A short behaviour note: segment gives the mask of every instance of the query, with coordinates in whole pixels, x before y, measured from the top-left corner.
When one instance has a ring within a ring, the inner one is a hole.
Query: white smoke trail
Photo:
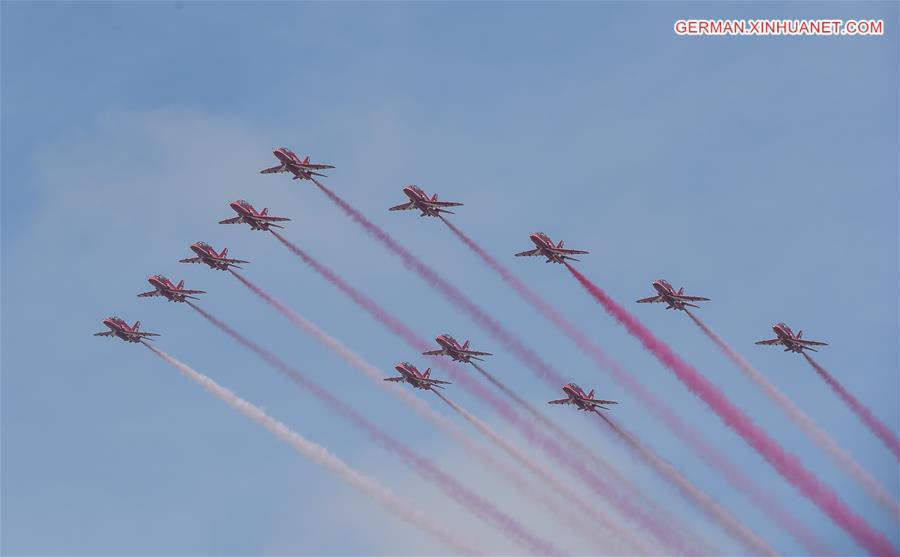
[[[282,423],[269,416],[263,411],[184,363],[143,341],[145,346],[162,358],[188,378],[196,382],[207,391],[225,402],[231,407],[262,426],[279,439],[290,445],[301,454],[332,472],[343,480],[377,501],[402,519],[427,532],[454,550],[469,555],[485,555],[482,551],[476,549],[435,522],[411,503],[399,497],[386,487],[374,480],[358,472],[323,447],[305,439]]]

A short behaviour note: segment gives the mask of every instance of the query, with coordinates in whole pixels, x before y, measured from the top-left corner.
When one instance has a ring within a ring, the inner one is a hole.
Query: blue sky
[[[538,530],[553,533],[543,517],[465,458],[463,453],[271,311],[228,275],[177,263],[199,239],[251,261],[246,275],[386,370],[397,360],[423,361],[265,235],[214,223],[231,215],[226,203],[239,197],[293,219],[285,233],[428,337],[447,331],[495,354],[489,368],[536,405],[555,397],[495,341],[402,267],[308,184],[259,174],[279,144],[337,166],[326,182],[477,301],[574,380],[620,402],[614,416],[781,551],[796,554],[802,549],[685,448],[487,269],[439,223],[384,209],[402,201],[401,187],[410,182],[465,204],[453,220],[545,296],[778,497],[825,540],[848,555],[861,550],[786,483],[618,326],[559,267],[508,257],[528,247],[527,233],[539,230],[591,252],[578,267],[622,303],[650,294],[649,283],[660,277],[712,299],[700,315],[827,430],[894,494],[900,489],[897,462],[796,355],[752,345],[778,320],[830,343],[818,359],[895,431],[900,430],[898,331],[898,9],[896,3],[445,4],[441,3],[2,3],[2,549],[5,554],[418,554],[444,551],[197,388],[141,347],[90,336],[108,314],[117,314],[162,334],[157,344],[458,528],[480,538],[494,552],[515,551],[323,407],[212,329],[188,308],[134,297],[157,272],[209,292],[201,303],[335,390],[410,445],[437,460]],[[897,545],[899,528],[682,316],[653,306],[628,306]],[[884,18],[885,37],[675,37],[674,20],[696,18]],[[738,550],[697,512],[575,413],[554,407],[547,410],[727,551]],[[497,417],[462,393],[451,391],[461,403],[499,427]]]

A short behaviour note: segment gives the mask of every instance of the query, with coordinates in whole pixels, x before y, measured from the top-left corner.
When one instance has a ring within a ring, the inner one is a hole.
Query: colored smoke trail
[[[229,269],[229,272],[249,289],[273,307],[290,321],[340,357],[351,366],[365,375],[377,386],[403,402],[410,407],[421,417],[462,445],[464,449],[500,477],[509,481],[522,493],[533,498],[549,510],[554,517],[565,520],[567,525],[571,526],[583,520],[582,516],[571,511],[569,507],[558,504],[556,500],[545,495],[544,490],[540,488],[536,489],[516,470],[496,459],[467,435],[461,428],[433,409],[402,386],[384,382],[385,374],[341,342],[327,333],[315,324],[284,304],[238,272]],[[508,453],[515,453],[526,467],[533,470],[531,459],[513,447],[507,447],[508,443],[492,431],[487,436]],[[577,532],[604,542],[609,541],[593,528],[583,528]],[[459,412],[467,412],[460,408]]]
[[[595,492],[620,508],[667,547],[683,554],[690,552],[669,527],[641,508],[630,499],[620,495],[600,476],[592,472],[585,466],[584,459],[579,455],[575,456],[564,450],[557,442],[534,427],[531,422],[522,418],[510,405],[496,396],[466,373],[458,366],[439,360],[435,363],[450,375],[454,382],[488,404],[491,408],[549,456],[571,470]],[[333,271],[319,262],[275,231],[270,230],[275,237],[293,253],[329,282],[335,286],[383,325],[418,351],[422,352],[431,349],[429,343],[417,335],[402,322],[372,300],[351,286]]]
[[[719,522],[725,530],[737,539],[741,541],[757,555],[777,555],[773,549],[748,528],[735,519],[731,514],[698,488],[670,464],[662,459],[653,451],[642,443],[635,437],[602,413],[595,409],[594,411],[629,447],[648,463],[655,472],[676,486],[686,497],[697,505],[712,519]]]
[[[736,465],[732,460],[704,439],[702,434],[679,417],[665,401],[652,394],[631,374],[607,354],[580,329],[496,259],[488,253],[476,242],[443,216],[439,216],[446,226],[525,300],[569,338],[602,369],[610,373],[616,381],[628,391],[681,441],[701,456],[707,464],[719,470],[733,487],[745,495],[777,525],[785,530],[804,545],[812,555],[832,554],[802,522],[784,508],[780,502],[765,491]]]
[[[567,268],[585,289],[618,321],[667,367],[674,372],[678,379],[693,393],[698,396],[730,427],[734,430],[789,482],[814,503],[838,525],[870,552],[877,555],[894,555],[897,551],[888,540],[857,515],[827,486],[803,465],[799,458],[787,452],[727,399],[723,393],[691,366],[682,360],[663,342],[657,338],[633,316],[574,268],[567,264]]]
[[[410,502],[403,499],[375,480],[364,475],[352,468],[325,448],[304,438],[251,403],[239,397],[210,378],[146,342],[141,342],[149,349],[173,366],[185,376],[199,384],[202,388],[223,401],[234,409],[265,428],[280,440],[288,444],[305,457],[322,466],[350,485],[378,502],[400,518],[425,531],[454,550],[468,555],[485,555],[482,551],[475,549],[465,541],[466,537],[453,535]]]
[[[822,428],[816,423],[741,355],[693,314],[687,311],[694,323],[753,381],[774,401],[805,434],[829,455],[836,464],[859,483],[874,500],[890,511],[896,520],[900,521],[900,506],[874,478]]]
[[[804,352],[804,357],[820,376],[869,429],[875,434],[894,455],[900,461],[900,438],[893,432],[865,406],[849,392],[826,370],[809,355]]]
[[[533,535],[518,522],[499,510],[490,502],[480,497],[448,475],[430,461],[420,456],[329,392],[317,385],[271,353],[245,337],[189,300],[187,304],[211,323],[249,350],[253,352],[297,385],[309,392],[377,441],[384,448],[400,458],[417,473],[438,486],[448,495],[469,510],[487,521],[527,550],[542,555],[561,555],[561,551],[551,544]]]
[[[528,468],[538,477],[567,500],[598,521],[601,526],[623,539],[631,546],[640,549],[642,553],[649,555],[655,554],[659,551],[648,546],[637,538],[622,530],[617,530],[617,525],[610,520],[606,514],[598,511],[584,501],[582,497],[564,482],[560,480],[542,466],[520,451],[485,423],[449,399],[442,393],[435,390],[434,394],[472,425],[486,436],[490,438],[508,454]]]

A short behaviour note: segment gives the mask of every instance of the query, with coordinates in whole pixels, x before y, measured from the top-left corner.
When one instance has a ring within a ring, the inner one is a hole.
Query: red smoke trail
[[[229,269],[232,275],[294,324],[339,356],[346,362],[372,380],[374,384],[409,406],[421,417],[462,445],[465,449],[498,475],[514,484],[519,492],[534,498],[548,509],[553,517],[564,521],[570,527],[584,520],[583,515],[573,512],[569,505],[559,505],[555,499],[546,496],[543,489],[536,489],[516,470],[496,459],[487,451],[471,439],[462,429],[402,387],[384,382],[385,374],[335,338],[329,335],[315,324],[293,310],[236,271]],[[503,439],[475,417],[470,416],[485,427],[481,431],[491,440],[529,469],[549,473]],[[594,538],[598,541],[609,542],[608,537],[604,536],[595,528],[582,526],[577,532]],[[464,409],[444,400],[464,416],[469,415]],[[549,479],[542,477],[544,484],[562,483],[553,477]],[[594,513],[594,509],[588,507],[587,512]],[[638,543],[635,548],[642,547]]]
[[[519,523],[497,509],[493,504],[477,495],[448,475],[428,460],[415,453],[342,401],[308,379],[270,352],[246,338],[224,323],[188,300],[187,304],[214,325],[249,350],[255,353],[273,367],[296,384],[327,404],[335,411],[351,421],[360,429],[372,437],[387,450],[404,460],[412,469],[437,485],[455,500],[474,513],[492,524],[526,549],[541,555],[560,555],[560,551],[548,542],[534,536]]]
[[[568,337],[602,369],[608,371],[619,384],[623,386],[646,408],[680,440],[700,455],[708,464],[721,471],[731,485],[747,496],[758,508],[766,512],[776,524],[784,529],[803,544],[812,555],[832,554],[803,523],[785,509],[780,502],[762,489],[723,453],[704,440],[702,434],[679,417],[665,401],[650,393],[637,379],[614,360],[576,326],[508,269],[488,253],[471,238],[441,215],[442,220],[451,231],[520,295]]]
[[[748,528],[736,520],[731,514],[693,484],[677,470],[631,434],[596,409],[594,411],[629,447],[648,463],[655,472],[675,485],[686,497],[697,505],[711,518],[719,522],[732,536],[741,541],[757,555],[777,555],[773,549]]]
[[[649,555],[656,553],[654,549],[623,530],[617,530],[617,525],[610,520],[607,515],[596,510],[584,501],[581,496],[564,482],[558,479],[554,475],[525,455],[482,421],[449,399],[443,394],[437,391],[433,391],[441,400],[486,436],[490,438],[508,454],[525,466],[566,499],[597,520],[606,529],[623,538],[631,546],[638,549],[643,553]]]
[[[472,547],[461,537],[452,534],[411,503],[399,497],[388,488],[352,468],[325,448],[306,439],[290,429],[284,424],[270,417],[263,411],[189,366],[149,344],[142,341],[145,346],[189,378],[236,410],[262,426],[279,439],[289,444],[302,455],[327,469],[344,481],[375,500],[402,519],[414,526],[422,529],[455,550],[470,555],[484,555],[484,553]]]
[[[822,428],[817,424],[762,374],[752,366],[749,362],[689,311],[686,311],[694,323],[752,380],[775,402],[785,411],[789,417],[802,431],[831,457],[836,464],[863,486],[870,496],[892,513],[896,520],[900,520],[900,506],[874,478]]]
[[[676,356],[666,344],[657,338],[633,316],[609,297],[605,292],[568,264],[567,268],[589,293],[618,321],[667,367],[696,395],[700,397],[728,426],[732,428],[789,482],[793,484],[836,523],[870,552],[877,555],[894,555],[897,551],[883,535],[871,528],[867,522],[850,510],[838,496],[803,465],[797,457],[787,452],[729,401],[722,392],[691,366]]]
[[[577,474],[590,488],[634,518],[643,528],[650,532],[668,548],[676,550],[683,554],[690,552],[675,536],[671,529],[638,507],[629,499],[620,495],[601,477],[587,469],[582,457],[574,457],[566,451],[554,440],[535,428],[529,421],[525,420],[508,404],[500,399],[457,366],[439,360],[435,363],[449,374],[457,384],[487,403],[496,412],[524,435],[531,442],[537,445],[550,456]],[[378,321],[421,353],[431,348],[428,342],[417,335],[403,323],[373,301],[350,285],[330,269],[320,263],[274,230],[270,230],[289,250],[349,297]]]
[[[821,377],[843,401],[872,432],[879,438],[898,460],[900,460],[900,439],[880,420],[866,407],[843,387],[834,377],[810,356],[804,352],[805,358]]]

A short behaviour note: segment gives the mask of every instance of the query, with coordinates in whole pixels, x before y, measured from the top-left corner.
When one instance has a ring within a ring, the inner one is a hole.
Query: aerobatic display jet
[[[548,404],[575,404],[579,410],[596,412],[597,407],[608,410],[604,405],[617,404],[617,401],[594,399],[594,388],[587,395],[582,388],[574,383],[568,383],[562,387],[563,392],[567,395],[567,398],[549,401]]]
[[[219,221],[219,224],[232,224],[247,223],[252,230],[257,230],[268,231],[271,227],[284,228],[274,222],[290,221],[290,218],[273,216],[269,215],[266,207],[261,212],[256,210],[250,203],[245,200],[238,200],[228,204],[239,216]]]
[[[445,209],[447,207],[462,206],[462,203],[445,201],[439,201],[436,193],[430,198],[422,189],[415,185],[408,185],[401,190],[410,200],[409,202],[389,208],[389,211],[410,210],[417,210],[421,211],[420,217],[430,216],[437,217],[442,213],[454,214],[453,212]]]
[[[685,295],[683,287],[676,291],[672,285],[663,279],[658,279],[652,283],[653,288],[657,291],[657,295],[650,297],[637,300],[636,303],[659,303],[663,302],[667,304],[666,309],[685,310],[686,306],[697,308],[701,307],[688,302],[703,301],[709,301],[709,299],[704,297]]]
[[[449,334],[443,334],[434,339],[442,348],[438,350],[423,352],[423,355],[446,355],[451,357],[454,361],[466,363],[471,363],[471,360],[475,360],[484,361],[479,356],[491,356],[491,353],[469,350],[469,340],[466,340],[462,345]]]
[[[532,250],[516,253],[515,256],[543,256],[547,258],[546,262],[563,263],[567,260],[580,261],[570,255],[578,254],[587,254],[590,252],[570,249],[565,249],[562,241],[555,245],[551,239],[544,233],[540,232],[530,234],[529,238],[537,247]]]
[[[429,378],[431,369],[429,368],[424,372],[420,372],[415,366],[407,362],[400,362],[393,367],[400,373],[400,377],[392,377],[384,378],[384,381],[397,382],[406,382],[418,389],[428,390],[432,390],[436,387],[443,388],[442,385],[450,384],[449,382]]]
[[[282,164],[261,170],[261,174],[289,172],[293,174],[293,179],[302,179],[313,180],[312,176],[327,177],[324,175],[315,171],[320,170],[336,168],[332,165],[311,163],[308,155],[303,161],[296,154],[286,147],[275,148],[273,153]]]
[[[237,263],[248,263],[248,261],[226,258],[228,249],[224,248],[221,253],[217,253],[210,245],[204,242],[198,242],[191,245],[190,249],[197,254],[197,257],[182,259],[178,262],[187,263],[202,263],[207,264],[210,268],[220,270],[228,270],[229,266],[240,268]]]
[[[104,336],[109,337],[114,336],[122,340],[135,343],[145,340],[153,340],[148,337],[159,336],[157,333],[139,331],[140,322],[136,321],[133,326],[129,326],[124,320],[116,316],[111,316],[103,320],[103,324],[109,328],[109,331],[94,333],[94,336]]]
[[[204,294],[205,291],[185,289],[183,279],[176,285],[169,279],[162,275],[157,274],[148,277],[148,281],[154,288],[154,290],[138,294],[137,297],[147,297],[162,296],[171,302],[184,302],[186,298],[197,299],[193,294]]]
[[[772,328],[776,335],[776,339],[758,341],[754,344],[761,345],[783,345],[786,352],[789,351],[800,353],[804,350],[818,351],[811,346],[827,346],[827,343],[809,340],[802,338],[803,333],[801,329],[795,336],[791,329],[785,323],[778,323],[772,326]]]

